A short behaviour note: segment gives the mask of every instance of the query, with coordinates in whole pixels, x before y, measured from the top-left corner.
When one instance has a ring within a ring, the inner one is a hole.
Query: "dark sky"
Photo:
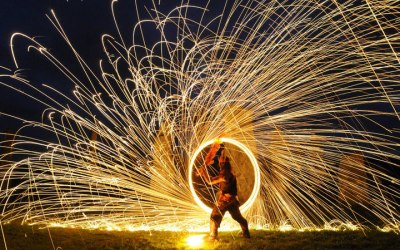
[[[14,1],[2,1],[0,5],[0,65],[10,68],[15,69],[12,61],[9,43],[11,35],[15,32],[20,32],[34,37],[58,57],[68,64],[72,59],[70,51],[46,16],[53,9],[56,13],[69,37],[90,63],[101,57],[100,42],[101,33],[111,32],[113,28],[110,7],[110,1],[98,1],[94,0],[76,1],[55,0],[51,1],[21,0]],[[66,90],[70,87],[54,68],[51,64],[47,62],[37,52],[27,52],[27,43],[25,39],[19,37],[14,46],[22,72],[34,84],[50,83],[58,88]],[[42,107],[28,98],[0,85],[0,111],[37,120]],[[0,129],[14,129],[15,124],[12,120],[5,122],[5,117],[0,117],[1,121]],[[18,82],[14,86],[21,86]]]
[[[9,44],[11,35],[15,32],[20,32],[35,38],[47,48],[66,65],[73,67],[78,65],[71,51],[46,16],[53,9],[72,43],[87,63],[97,70],[99,60],[105,58],[101,45],[101,35],[106,33],[117,36],[111,12],[111,0],[18,0],[0,2],[0,66],[15,69],[12,59]],[[27,52],[27,43],[25,39],[19,38],[14,45],[22,73],[26,77],[34,84],[49,83],[61,91],[71,91],[72,87],[71,83],[64,77],[48,62],[36,52]],[[0,85],[0,112],[9,113],[30,119],[40,119],[42,106],[18,93]],[[152,9],[151,0],[119,0],[115,8],[121,30],[130,45],[133,27],[138,19],[135,8],[136,2],[139,9],[141,18],[149,17],[147,11]],[[20,126],[13,120],[8,119],[3,116],[0,120],[0,132]],[[179,5],[181,1],[169,0],[162,0],[161,5],[156,7],[162,11],[168,11]],[[151,39],[155,32],[148,32],[145,39]],[[22,89],[21,84],[15,82],[13,86]],[[10,85],[10,81],[3,78],[0,81],[6,81]]]
[[[62,62],[70,67],[79,67],[69,48],[46,16],[53,9],[72,43],[80,54],[93,69],[98,70],[98,63],[100,59],[106,59],[101,46],[101,35],[106,33],[117,37],[111,10],[111,0],[11,0],[9,1],[1,1],[0,6],[0,66],[15,69],[10,52],[10,37],[15,32],[20,32],[32,37],[49,49],[52,54],[59,58]],[[27,52],[27,41],[22,38],[18,38],[14,45],[18,60],[19,68],[23,69],[22,74],[35,85],[46,83],[64,92],[73,89],[71,83],[64,77],[52,65],[36,52]],[[132,44],[132,30],[138,19],[135,6],[139,8],[139,15],[141,19],[149,17],[148,11],[152,12],[153,5],[151,0],[119,0],[115,8],[119,26],[128,44]],[[22,117],[36,120],[40,119],[40,114],[44,107],[26,97],[0,85],[0,112],[10,113]],[[160,12],[167,13],[176,7],[181,5],[182,1],[178,0],[158,0],[154,2]],[[12,129],[19,126],[14,120],[6,119],[3,115],[0,119],[0,131]],[[219,14],[225,1],[215,1],[206,18],[210,19]],[[158,41],[159,37],[157,33],[149,29],[145,35],[147,40]],[[203,6],[206,1],[202,0],[191,0],[190,4]],[[23,89],[20,83],[0,79],[0,81],[6,81],[19,89]],[[190,14],[196,16],[198,12]]]
[[[0,6],[0,65],[15,69],[11,59],[9,43],[11,35],[15,32],[19,32],[36,37],[36,40],[44,45],[58,58],[65,64],[73,68],[79,66],[73,56],[71,51],[46,16],[53,9],[72,43],[85,60],[93,69],[98,70],[98,61],[105,58],[100,39],[102,34],[109,34],[117,36],[111,12],[111,0],[11,0],[9,1],[1,1]],[[14,46],[22,72],[35,86],[46,83],[64,92],[72,91],[73,86],[57,69],[36,52],[27,52],[27,42],[21,38],[16,41]],[[0,85],[0,112],[10,113],[24,118],[36,120],[40,119],[43,106],[12,90]],[[115,9],[121,30],[128,44],[132,43],[131,39],[133,27],[138,20],[135,7],[135,1],[139,9],[141,19],[148,17],[147,9],[152,9],[151,0],[119,0]],[[165,14],[175,7],[181,4],[181,0],[160,0],[161,5],[157,5],[158,9]],[[13,120],[0,115],[0,131],[13,130],[20,125]],[[222,8],[224,1],[215,0],[212,4],[208,13],[210,17],[215,17]],[[158,40],[158,35],[150,29],[145,35],[147,40]],[[20,89],[26,90],[26,87],[22,88],[20,83],[8,81],[6,82]],[[204,0],[191,0],[191,4],[204,5]],[[390,124],[393,120],[385,121]],[[0,78],[0,82],[5,80]]]

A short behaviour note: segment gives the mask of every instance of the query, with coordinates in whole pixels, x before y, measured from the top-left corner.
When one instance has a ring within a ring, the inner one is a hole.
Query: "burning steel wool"
[[[24,89],[34,89],[35,95],[25,94],[44,105],[43,116],[36,120],[24,120],[24,127],[0,144],[4,152],[11,149],[16,161],[7,160],[8,153],[3,153],[0,191],[2,223],[20,220],[24,223],[66,227],[101,228],[112,230],[174,230],[207,231],[210,206],[216,199],[218,188],[193,179],[216,137],[226,144],[234,172],[240,178],[241,208],[251,228],[287,230],[353,229],[378,226],[387,230],[398,230],[400,215],[398,206],[400,181],[393,173],[398,170],[399,133],[400,34],[400,1],[392,1],[283,1],[228,1],[221,14],[210,18],[207,11],[213,7],[211,2],[202,6],[183,4],[167,14],[156,9],[161,3],[155,2],[149,18],[139,21],[132,29],[133,43],[126,41],[120,33],[116,0],[111,5],[118,36],[103,35],[101,41],[106,59],[95,65],[88,65],[69,39],[54,10],[48,17],[78,61],[73,67],[65,63],[36,39],[17,32],[11,38],[11,46],[21,39],[29,43],[28,50],[37,52],[57,68],[74,87],[69,94],[49,84],[39,85],[20,75],[19,66],[24,56],[12,51],[15,69],[1,68],[0,84],[24,93]],[[146,40],[149,32],[160,37],[154,44]],[[224,221],[221,229],[234,230],[229,220]],[[382,118],[395,121],[390,126],[381,122]],[[18,89],[8,81],[20,82]],[[14,114],[0,114],[23,120]]]

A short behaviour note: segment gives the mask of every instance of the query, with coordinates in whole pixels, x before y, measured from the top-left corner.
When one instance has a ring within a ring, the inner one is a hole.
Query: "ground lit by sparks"
[[[109,221],[88,223],[79,225],[73,224],[69,225],[65,223],[52,223],[47,225],[47,227],[54,228],[76,228],[90,230],[122,231],[128,231],[132,232],[139,231],[161,231],[184,232],[196,233],[209,231],[209,221],[192,219],[187,221],[187,224],[179,223],[181,224],[161,224],[152,226],[144,225],[135,225],[127,224],[123,225],[119,224],[114,224]],[[337,220],[334,220],[320,227],[315,226],[311,227],[296,228],[286,222],[283,222],[277,225],[273,224],[258,225],[250,224],[249,227],[252,230],[271,231],[290,232],[288,231],[305,232],[332,231],[349,231],[368,230],[368,227],[366,227],[349,222],[341,222]],[[226,218],[222,224],[219,231],[226,232],[240,232],[241,230],[237,223],[230,218]],[[378,227],[376,229],[383,232],[398,232],[399,229],[387,226],[382,228]]]
[[[190,247],[196,248],[197,247],[201,247],[203,245],[204,241],[204,237],[206,237],[206,234],[202,234],[198,235],[195,235],[189,236],[186,240],[187,245]]]

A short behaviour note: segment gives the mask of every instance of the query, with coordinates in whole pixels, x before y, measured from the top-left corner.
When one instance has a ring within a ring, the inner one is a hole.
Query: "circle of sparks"
[[[224,143],[229,143],[234,145],[238,147],[246,154],[250,161],[253,168],[255,180],[254,181],[253,189],[250,196],[243,205],[240,206],[240,210],[243,212],[247,211],[252,205],[256,199],[259,193],[260,189],[260,169],[256,158],[249,148],[240,142],[230,138],[226,138],[224,137],[219,139]],[[210,140],[200,145],[191,158],[189,166],[189,180],[190,190],[196,203],[206,212],[209,213],[211,212],[211,208],[204,204],[201,200],[196,193],[193,185],[192,174],[193,169],[195,160],[199,153],[206,147],[214,143],[214,140]]]

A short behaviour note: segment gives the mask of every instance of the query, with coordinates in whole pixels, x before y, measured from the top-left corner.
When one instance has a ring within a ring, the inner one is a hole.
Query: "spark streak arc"
[[[400,59],[400,1],[365,0],[361,1],[278,0],[262,1],[204,1],[203,5],[195,6],[188,1],[167,11],[160,7],[165,1],[143,1],[146,6],[135,5],[138,13],[149,12],[130,25],[119,25],[118,20],[132,20],[119,15],[118,8],[128,0],[112,1],[111,10],[115,30],[101,36],[102,58],[95,62],[86,61],[61,25],[69,20],[59,20],[54,9],[47,15],[74,58],[58,58],[56,49],[46,47],[41,38],[15,33],[11,39],[13,69],[0,67],[0,86],[25,96],[43,108],[43,113],[30,120],[24,119],[21,114],[0,114],[0,116],[21,121],[22,127],[15,133],[2,133],[0,164],[0,200],[1,224],[19,220],[27,224],[119,230],[208,230],[208,209],[196,196],[191,177],[194,160],[201,150],[224,131],[228,135],[222,139],[237,146],[250,158],[255,181],[237,189],[253,186],[251,196],[242,207],[251,228],[290,230],[327,229],[377,227],[399,230],[400,210],[399,151]],[[44,73],[39,83],[23,76],[25,52],[46,59],[49,73],[59,73],[62,80],[56,82]],[[66,91],[60,83],[71,83],[71,91]],[[222,223],[222,229],[231,229],[228,220]]]

